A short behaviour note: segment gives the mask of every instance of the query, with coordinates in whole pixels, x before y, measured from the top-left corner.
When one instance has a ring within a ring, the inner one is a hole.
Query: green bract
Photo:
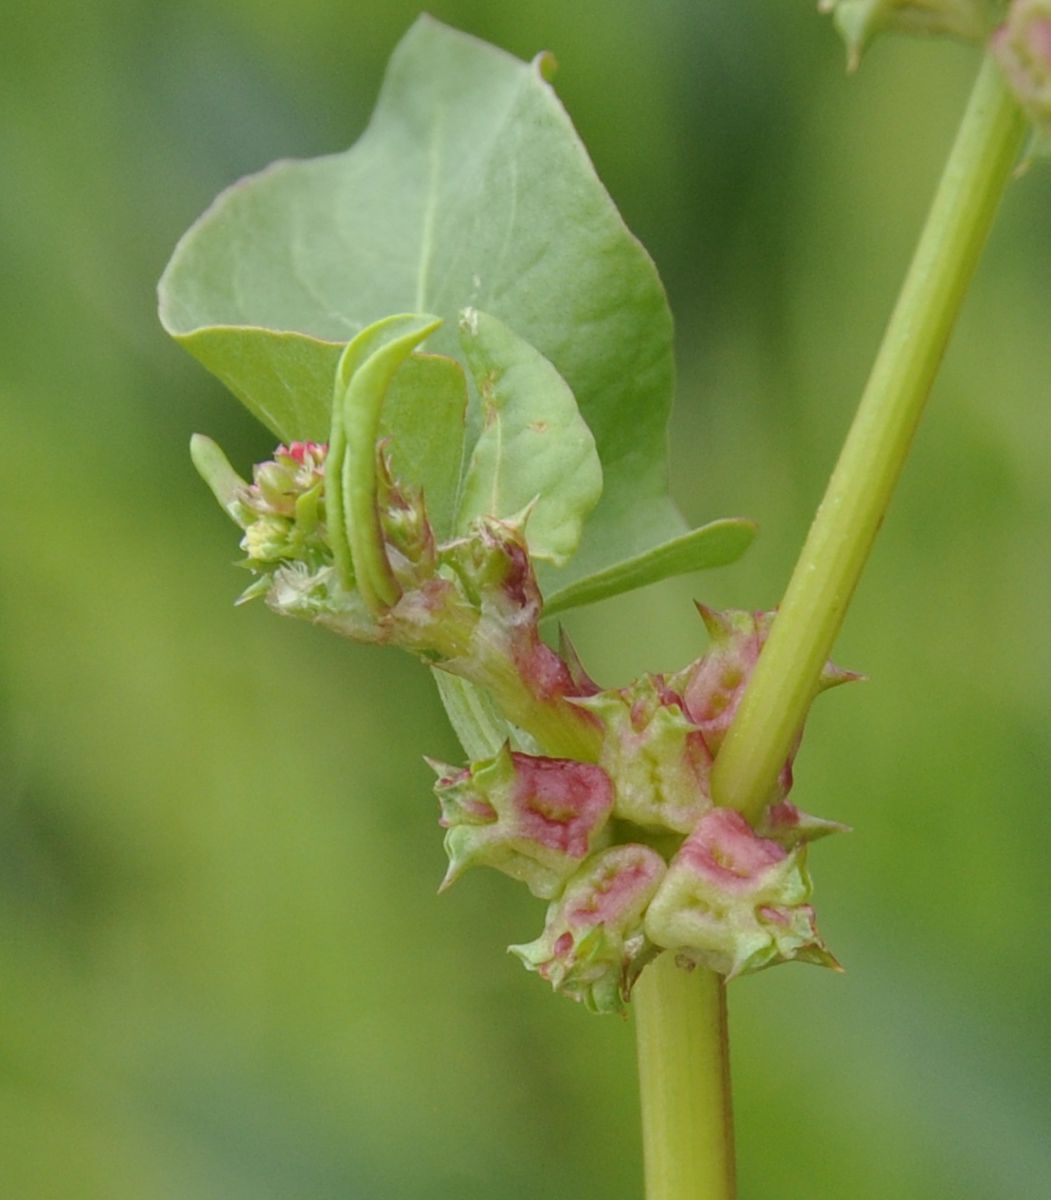
[[[665,431],[673,384],[670,313],[654,266],[617,214],[543,72],[547,58],[529,64],[422,17],[395,50],[371,125],[351,150],[311,161],[278,163],[224,193],[181,241],[160,283],[160,312],[165,327],[283,441],[323,441],[330,433],[333,382],[344,345],[392,314],[429,312],[445,323],[430,337],[429,350],[477,366],[495,355],[507,393],[503,423],[522,443],[501,458],[502,494],[520,509],[540,497],[526,529],[532,552],[548,560],[540,582],[557,609],[585,603],[680,572],[729,562],[743,551],[755,531],[749,522],[721,522],[690,533],[667,493]],[[414,356],[390,380],[380,428],[391,436],[394,473],[405,485],[422,485],[438,536],[447,534],[458,486],[464,511],[480,514],[496,460],[484,385],[473,387],[464,434],[458,422],[455,367],[427,368]],[[535,455],[527,448],[530,421],[552,421],[556,455]],[[462,312],[472,308],[480,314],[468,321],[463,352],[456,335]],[[589,437],[570,402],[574,397],[600,460],[588,453]],[[426,398],[432,387],[439,398],[429,413]]]

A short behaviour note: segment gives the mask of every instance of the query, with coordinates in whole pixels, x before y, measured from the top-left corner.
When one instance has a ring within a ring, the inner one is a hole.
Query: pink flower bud
[[[481,616],[477,637],[479,654],[507,660],[524,686],[538,702],[547,702],[577,693],[577,685],[566,663],[540,639],[539,628],[542,600],[522,530],[511,523],[483,517],[474,523],[468,536],[446,547],[446,561],[457,571],[469,601],[477,606]]]
[[[837,967],[817,931],[810,903],[811,886],[803,858],[803,848],[787,851],[774,841],[758,837],[739,812],[715,807],[703,818],[673,860],[646,914],[645,931],[654,943],[731,978],[792,958]]]
[[[686,715],[700,731],[713,756],[717,756],[776,617],[775,612],[716,611],[699,604],[698,609],[711,639],[709,650],[703,657],[669,680],[672,687],[681,692]],[[842,670],[829,662],[822,672],[818,685],[818,692],[861,678],[857,673]],[[783,767],[779,782],[779,796],[784,797],[792,786],[792,752]]]
[[[272,513],[294,518],[297,500],[305,493],[320,488],[324,480],[324,463],[328,448],[323,444],[308,442],[292,442],[290,446],[278,445],[272,460],[256,465],[253,471],[253,483],[244,500],[249,507],[261,513]]]
[[[595,716],[602,725],[603,737],[600,761],[616,785],[615,815],[647,828],[688,833],[711,804],[708,792],[708,775],[712,759],[700,730],[684,713],[680,695],[669,689],[662,675],[645,675],[625,689],[606,691],[573,702]]]
[[[748,679],[755,665],[773,619],[773,613],[753,613],[731,610],[719,612],[698,604],[698,609],[711,639],[709,651],[677,679],[681,684],[685,710],[690,718],[702,732],[706,743],[713,755],[717,754],[734,716]]]
[[[253,484],[243,486],[238,497],[237,518],[245,531],[241,546],[247,556],[244,566],[263,577],[263,582],[252,585],[242,600],[269,588],[273,571],[282,563],[306,563],[313,571],[322,568],[332,560],[323,529],[324,462],[327,448],[319,443],[295,442],[288,447],[278,446],[272,459],[253,467]]]
[[[613,789],[606,772],[596,765],[515,753],[506,744],[495,757],[461,769],[431,762],[439,777],[435,788],[441,807],[440,824],[448,830],[444,843],[451,863],[441,887],[446,888],[471,866],[488,865],[526,883],[535,895],[547,899],[554,897],[597,844],[613,805]]]
[[[613,846],[592,856],[568,882],[563,895],[549,906],[544,933],[533,942],[508,948],[556,989],[596,1012],[621,1012],[639,972],[656,952],[643,933],[643,914],[667,868],[655,850],[636,844]]]

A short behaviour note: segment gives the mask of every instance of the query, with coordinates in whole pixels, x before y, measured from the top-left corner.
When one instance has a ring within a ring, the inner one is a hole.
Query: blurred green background
[[[436,899],[443,858],[424,754],[459,757],[428,678],[408,657],[343,643],[252,606],[234,611],[236,536],[191,470],[185,446],[193,429],[217,436],[242,468],[269,450],[268,438],[156,325],[153,288],[176,239],[223,185],[275,158],[341,150],[363,129],[388,53],[418,10],[408,3],[94,1],[85,5],[8,7],[0,34],[0,396],[5,434],[0,623],[0,1194],[13,1200],[553,1200],[640,1195],[632,1028],[552,997],[502,949],[539,932],[543,908],[504,878],[479,872]],[[1051,171],[1043,168],[1012,187],[837,657],[872,680],[820,699],[797,770],[797,802],[856,829],[814,852],[822,927],[848,974],[793,967],[738,981],[730,991],[742,1200],[906,1197],[1015,1200],[1051,1190],[1048,908],[1051,525]],[[704,643],[690,601],[763,608],[777,601],[854,405],[977,63],[963,46],[886,39],[849,80],[831,27],[800,0],[514,5],[448,0],[430,11],[526,58],[549,47],[561,62],[557,85],[611,192],[663,271],[679,325],[680,391],[671,440],[675,494],[694,521],[741,512],[761,521],[762,538],[741,564],[574,614],[568,624],[588,665],[608,684],[696,657]]]

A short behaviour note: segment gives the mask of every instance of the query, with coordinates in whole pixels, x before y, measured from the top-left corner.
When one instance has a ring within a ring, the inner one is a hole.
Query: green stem
[[[1026,124],[1003,85],[996,64],[986,57],[857,414],[760,659],[714,767],[712,786],[715,799],[756,819],[771,796],[779,772],[798,735],[901,470],[956,317],[1022,142]],[[724,984],[709,971],[681,972],[666,953],[644,972],[635,990],[647,1200],[732,1200],[735,1190]]]
[[[769,638],[714,767],[712,785],[715,800],[756,819],[769,799],[778,773],[796,739],[901,470],[961,303],[1023,140],[1025,124],[1017,104],[1004,86],[997,64],[986,55],[925,226],[854,421],[792,577]]]
[[[732,1200],[736,1194],[725,995],[723,978],[700,967],[689,972],[677,966],[673,954],[664,953],[644,971],[633,993],[636,1027],[647,1200]]]

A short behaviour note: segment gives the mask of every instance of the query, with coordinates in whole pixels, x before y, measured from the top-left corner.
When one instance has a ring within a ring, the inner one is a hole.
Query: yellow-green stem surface
[[[827,660],[895,486],[960,306],[1022,143],[1026,123],[1004,84],[997,64],[986,55],[924,229],[853,424],[793,574],[770,635],[714,767],[711,783],[715,800],[756,820],[768,800],[812,701],[822,665]]]
[[[689,972],[677,966],[673,954],[665,952],[644,971],[633,993],[639,1070],[647,1200],[732,1200],[736,1193],[725,993],[722,977],[699,967]]]
[[[994,62],[986,56],[853,424],[797,564],[769,638],[713,769],[713,798],[755,820],[770,799],[779,772],[796,739],[899,476],[954,323],[1022,143],[1026,125]],[[724,983],[702,969],[686,975],[667,952],[644,972],[635,991],[647,1200],[731,1200],[735,1191]]]

